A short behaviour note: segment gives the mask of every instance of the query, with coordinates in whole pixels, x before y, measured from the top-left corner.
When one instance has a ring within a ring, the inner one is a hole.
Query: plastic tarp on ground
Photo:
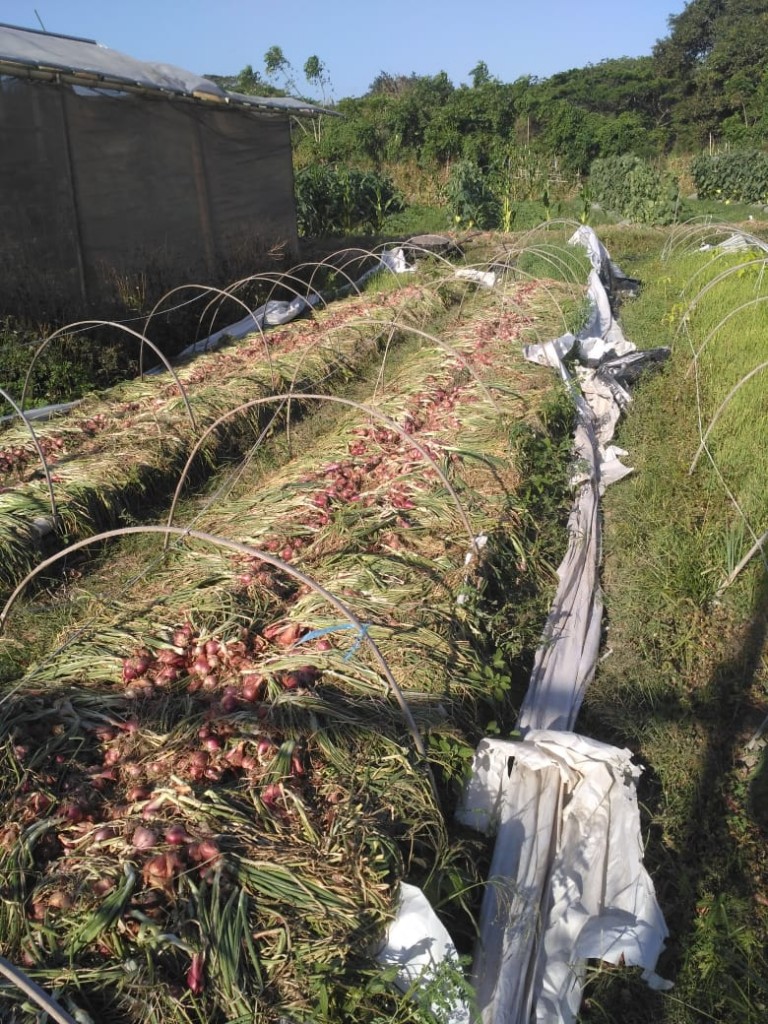
[[[568,548],[558,571],[560,580],[519,718],[520,740],[484,739],[478,748],[458,818],[462,823],[497,836],[483,903],[472,980],[477,1002],[471,1014],[485,1024],[571,1024],[579,1011],[587,959],[641,966],[648,984],[661,989],[670,986],[654,972],[668,932],[650,878],[644,868],[636,785],[641,769],[632,763],[631,753],[579,736],[572,731],[587,686],[594,676],[601,636],[602,598],[600,589],[601,533],[599,502],[604,486],[632,472],[619,461],[624,452],[609,445],[620,411],[631,399],[623,385],[666,356],[664,350],[637,354],[613,316],[606,284],[619,281],[632,292],[638,283],[622,274],[590,228],[580,228],[570,242],[586,246],[594,269],[589,278],[590,317],[584,331],[526,349],[527,357],[555,368],[572,391],[578,415],[574,442],[576,494],[568,525]],[[415,961],[426,983],[437,977],[443,940],[429,916],[409,914],[409,947],[433,951],[435,962]],[[573,349],[583,362],[575,381],[563,361]],[[471,1012],[464,1002],[450,1014]]]
[[[568,732],[530,730],[523,741],[484,740],[479,746],[460,818],[464,824],[497,836],[480,925],[481,939],[475,966],[476,999],[484,1020],[504,1024],[573,1020],[578,1012],[586,959],[643,966],[651,984],[664,984],[652,973],[667,933],[650,878],[644,869],[635,783],[640,773],[628,752]]]
[[[600,496],[605,485],[629,473],[609,444],[621,407],[631,400],[621,383],[623,362],[638,364],[638,356],[614,319],[603,279],[621,275],[592,230],[581,228],[570,242],[586,245],[593,267],[588,286],[592,313],[582,333],[526,349],[527,357],[556,369],[573,391],[577,411],[575,500],[568,524],[568,548],[558,571],[560,581],[518,720],[522,741],[484,740],[478,749],[460,815],[463,823],[498,832],[484,901],[473,978],[483,1024],[571,1023],[578,1011],[588,958],[641,966],[650,984],[667,986],[653,971],[668,931],[643,864],[635,783],[641,770],[632,764],[630,752],[609,747],[572,733],[584,693],[595,673],[601,636],[602,598],[599,582],[601,554]],[[589,367],[578,370],[578,389],[562,359],[573,349]],[[601,377],[601,364],[610,363],[612,371]],[[646,358],[650,364],[662,357],[657,351]]]

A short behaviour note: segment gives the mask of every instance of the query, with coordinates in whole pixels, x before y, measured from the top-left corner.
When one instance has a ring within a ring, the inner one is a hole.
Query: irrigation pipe
[[[48,489],[54,526],[57,527],[59,521],[57,509],[50,472],[45,457],[34,429],[31,423],[24,415],[22,410],[4,389],[0,387],[0,395],[11,405],[14,410],[20,417],[27,428],[31,436],[42,466]]]
[[[368,630],[347,605],[313,578],[274,555],[260,550],[250,545],[199,531],[167,525],[146,525],[114,529],[77,542],[39,563],[17,586],[6,602],[0,614],[0,633],[4,631],[6,619],[16,599],[23,590],[36,576],[68,555],[89,545],[124,536],[155,533],[173,534],[181,538],[188,537],[258,559],[284,572],[316,592],[337,610],[358,632],[359,637],[368,644],[387,682],[388,686],[398,703],[417,751],[426,760],[426,750],[407,701],[378,646],[368,634]],[[427,763],[427,768],[431,785],[438,807],[440,803],[435,781],[431,769]]]
[[[60,1024],[77,1024],[74,1018],[65,1011],[39,986],[20,970],[0,955],[0,973],[36,1003],[47,1014]]]
[[[243,412],[247,409],[274,402],[289,402],[295,399],[335,403],[356,409],[373,418],[377,419],[389,428],[395,431],[408,443],[414,447],[433,469],[450,495],[468,535],[470,548],[477,556],[480,552],[469,519],[462,503],[447,477],[425,448],[399,424],[378,410],[350,399],[314,393],[289,392],[280,395],[257,398],[228,411],[211,424],[197,441],[180,476],[172,502],[166,527],[170,533],[179,530],[171,525],[177,502],[189,468],[206,437],[219,425],[233,415]],[[0,615],[0,625],[4,619]],[[167,548],[168,537],[164,543]]]
[[[52,340],[75,327],[96,326],[115,327],[137,338],[142,344],[146,343],[156,354],[171,375],[178,388],[185,405],[194,430],[197,431],[197,426],[186,391],[168,359],[157,346],[142,334],[122,324],[113,321],[93,320],[87,320],[70,324],[60,328],[43,341],[34,353],[26,374],[22,391],[21,402],[21,408],[23,409],[31,373],[37,359]]]

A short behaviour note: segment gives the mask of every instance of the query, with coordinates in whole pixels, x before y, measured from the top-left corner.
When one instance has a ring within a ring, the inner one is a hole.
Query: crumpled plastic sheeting
[[[321,297],[317,292],[305,297],[296,297],[290,301],[270,300],[236,323],[227,326],[188,346],[175,357],[174,361],[182,361],[200,353],[212,351],[227,339],[240,339],[255,331],[272,326],[284,325],[299,317],[322,301]],[[164,367],[158,367],[152,372],[163,372]]]
[[[469,1024],[471,1016],[464,994],[464,986],[460,984],[461,968],[457,951],[449,935],[420,888],[401,882],[398,912],[388,929],[384,945],[377,955],[377,960],[384,966],[398,966],[396,985],[404,992],[419,995],[428,1002],[430,985],[440,987],[440,1007],[429,1007],[438,1014],[441,1024]]]
[[[592,228],[587,225],[581,225],[569,240],[570,245],[581,245],[586,248],[588,257],[594,269],[600,276],[601,280],[609,292],[620,291],[635,293],[639,290],[640,282],[636,279],[627,276],[610,258],[609,253]]]
[[[710,243],[704,243],[699,247],[699,251],[709,251],[716,249],[727,252],[733,252],[746,251],[752,249],[758,249],[768,252],[768,243],[752,235],[746,235],[740,232],[735,232],[723,241],[714,245]]]
[[[479,746],[459,817],[462,822],[483,832],[496,831],[497,838],[480,925],[481,936],[474,967],[477,1006],[485,1024],[520,1024],[574,1021],[580,1005],[585,960],[592,958],[644,967],[646,980],[658,988],[670,987],[653,972],[668,933],[650,879],[643,866],[636,784],[641,769],[631,763],[631,753],[571,733],[531,730],[523,741],[483,740]]]
[[[587,365],[595,366],[610,354],[618,357],[635,351],[635,346],[627,341],[619,324],[613,316],[607,291],[597,272],[594,270],[590,272],[588,284],[588,297],[591,308],[590,318],[584,328],[578,333],[579,356]]]
[[[214,349],[226,339],[239,339],[257,330],[272,326],[284,325],[299,317],[324,301],[320,293],[314,292],[305,297],[296,297],[290,301],[270,300],[236,323],[228,326],[187,347],[175,359],[180,360]],[[397,274],[413,272],[414,268],[408,265],[402,249],[398,248],[380,253],[377,264],[348,286],[350,291],[356,290],[372,276],[385,271]],[[162,372],[162,368],[157,368],[157,372]]]
[[[482,271],[472,268],[460,268],[455,271],[454,276],[459,279],[468,280],[479,285],[481,287],[487,289],[492,289],[496,283],[496,274],[492,271]]]
[[[536,654],[528,689],[520,711],[518,726],[522,729],[572,729],[587,687],[593,678],[600,646],[603,603],[598,574],[601,557],[601,526],[599,507],[601,454],[589,411],[583,400],[577,399],[578,418],[574,441],[576,463],[585,478],[579,487],[568,521],[568,544],[566,553],[557,571],[560,582],[545,627],[542,640]]]
[[[571,731],[598,660],[603,606],[598,574],[601,560],[600,494],[605,486],[630,472],[618,459],[625,452],[609,444],[620,412],[631,400],[621,381],[630,379],[640,366],[664,358],[665,353],[637,354],[614,320],[602,277],[620,273],[591,229],[579,230],[571,241],[587,246],[593,266],[589,287],[592,314],[584,331],[524,350],[527,357],[555,368],[572,392],[578,415],[574,441],[576,494],[568,525],[569,543],[558,573],[560,581],[518,720],[523,741],[482,740],[459,816],[465,824],[486,831],[496,828],[497,836],[481,917],[473,977],[483,1024],[569,1024],[578,1013],[587,958],[641,965],[650,984],[668,986],[652,972],[668,931],[643,864],[635,784],[640,771],[630,761],[630,753],[579,737]],[[579,388],[562,360],[575,349],[598,369],[577,368]]]

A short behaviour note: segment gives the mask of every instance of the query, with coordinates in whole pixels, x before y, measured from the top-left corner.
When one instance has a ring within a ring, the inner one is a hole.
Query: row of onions
[[[557,317],[547,292],[509,277],[502,289],[464,298],[461,315],[442,322],[439,345],[425,338],[383,358],[370,384],[322,419],[315,404],[270,471],[257,459],[217,477],[215,495],[184,504],[177,522],[222,544],[173,537],[165,553],[162,534],[130,538],[49,598],[16,606],[3,639],[7,698],[0,706],[2,796],[6,810],[0,836],[0,946],[6,956],[94,1020],[165,1024],[232,1021],[421,1019],[417,1008],[399,998],[373,960],[402,878],[419,883],[459,929],[470,929],[486,851],[481,841],[456,832],[448,815],[464,759],[491,719],[513,718],[517,679],[502,665],[491,693],[488,670],[498,640],[488,598],[501,578],[507,591],[532,583],[537,568],[524,548],[509,427],[535,415],[551,391],[550,375],[523,362],[519,344],[535,316]],[[338,354],[345,332],[318,325],[328,349]],[[372,321],[386,298],[366,295]],[[431,284],[412,288],[424,306]],[[354,614],[342,617],[327,591]],[[507,620],[507,634],[523,628]]]
[[[40,535],[54,522],[54,506],[62,544],[117,525],[164,499],[199,436],[220,416],[249,398],[300,389],[329,393],[360,373],[379,349],[400,342],[409,327],[421,327],[462,296],[458,291],[394,282],[377,305],[385,323],[367,323],[369,300],[361,294],[317,310],[311,319],[257,333],[177,368],[175,381],[166,374],[149,375],[88,398],[66,414],[33,427],[51,479],[47,481],[39,454],[28,429],[16,417],[0,434],[0,586],[9,587],[38,561]],[[266,422],[269,410],[256,408],[228,420],[208,436],[194,468],[203,479],[215,465],[252,443],[254,425]]]

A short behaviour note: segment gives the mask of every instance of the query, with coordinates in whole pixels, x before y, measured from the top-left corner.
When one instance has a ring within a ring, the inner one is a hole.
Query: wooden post
[[[194,141],[193,150],[193,167],[199,216],[208,273],[213,280],[216,270],[216,256],[215,243],[211,218],[210,199],[205,163],[204,150],[200,123],[194,117],[189,119],[193,126]]]
[[[75,255],[81,295],[83,302],[88,303],[88,294],[82,236],[81,213],[73,162],[69,124],[66,106],[66,91],[68,87],[63,85],[58,79],[58,88],[61,104],[62,122],[65,152],[65,166],[74,216]]]

